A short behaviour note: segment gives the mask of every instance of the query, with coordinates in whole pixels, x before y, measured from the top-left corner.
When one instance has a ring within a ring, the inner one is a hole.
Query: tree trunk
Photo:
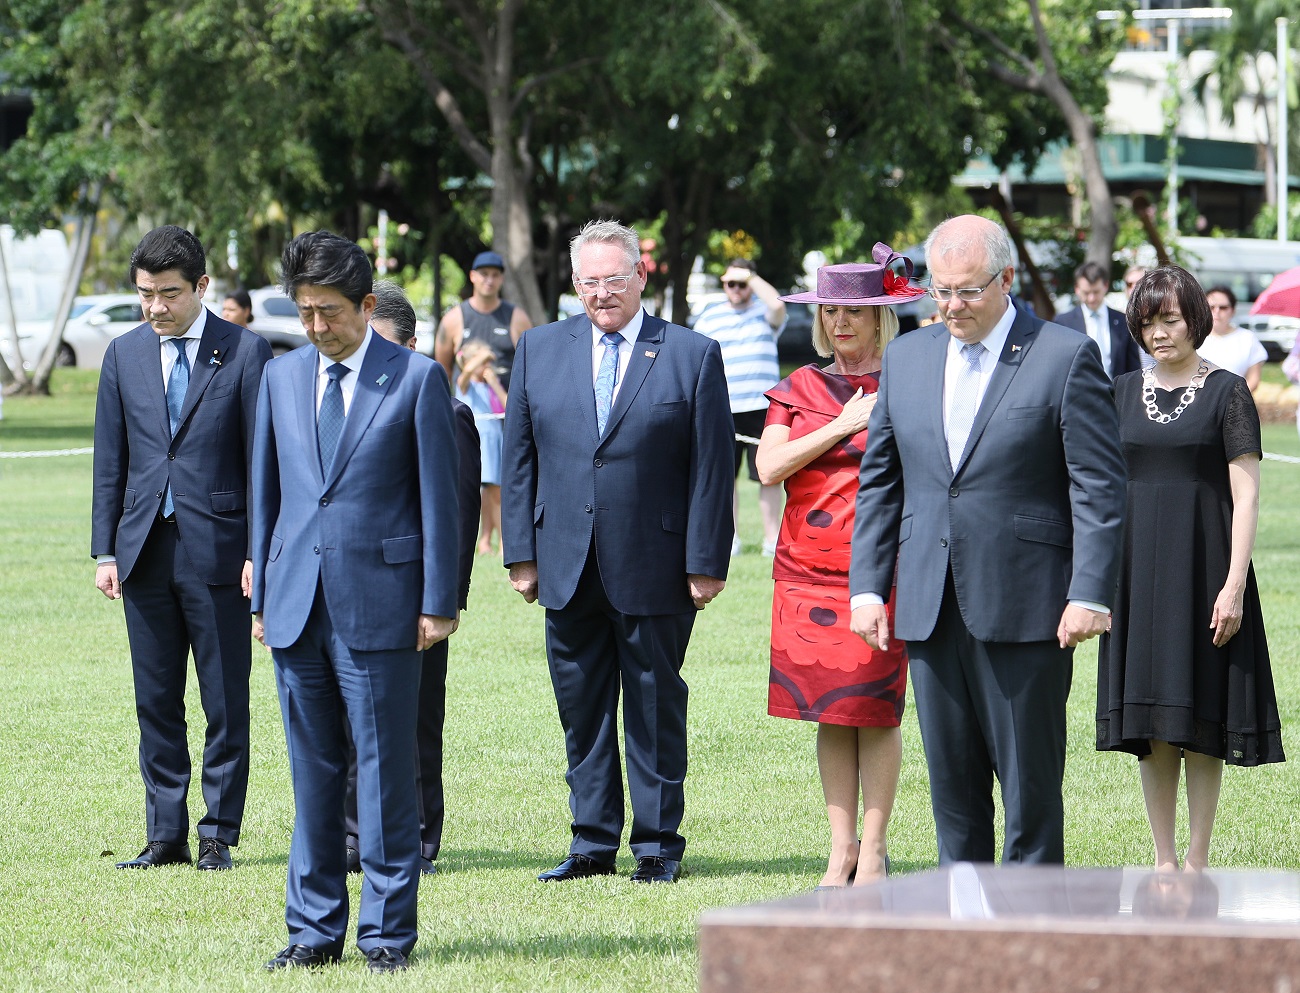
[[[13,391],[25,389],[29,386],[29,380],[23,367],[17,324],[17,319],[13,304],[13,297],[10,282],[7,258],[0,240],[0,288],[3,288],[8,316],[5,331],[16,359],[16,367],[11,370],[6,362],[0,356],[0,389],[9,390],[15,387]]]
[[[34,374],[30,392],[48,395],[50,378],[62,345],[64,331],[86,266],[96,224],[103,184],[100,180],[92,190],[86,211],[78,217],[76,238],[73,255],[52,329]]]

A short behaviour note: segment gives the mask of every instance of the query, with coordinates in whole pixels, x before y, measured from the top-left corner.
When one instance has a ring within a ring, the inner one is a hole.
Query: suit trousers
[[[237,584],[210,586],[197,577],[176,523],[156,521],[122,587],[125,620],[130,647],[137,715],[140,731],[139,765],[144,783],[148,840],[179,844],[188,841],[189,821],[187,798],[191,769],[185,712],[187,661],[192,649],[206,728],[201,782],[207,811],[197,824],[197,833],[235,846],[239,840],[249,775],[249,684],[251,664],[251,622],[248,603]]]
[[[424,651],[420,683],[416,735],[417,790],[420,812],[421,856],[435,862],[439,857],[445,810],[442,773],[443,767],[443,734],[446,710],[446,682],[448,667],[449,638]],[[356,754],[349,735],[350,756],[345,811],[347,845],[360,850],[356,787],[357,771]]]
[[[1066,705],[1072,677],[1073,651],[1052,642],[1012,643],[981,642],[971,634],[962,618],[952,577],[949,573],[935,629],[929,639],[908,642],[916,708],[930,779],[932,808],[937,830],[940,864],[995,861],[993,779],[1000,781],[1005,819],[1003,862],[1061,864],[1064,858],[1064,823],[1062,793],[1066,746]]]
[[[550,673],[565,737],[572,822],[571,852],[612,864],[619,847],[624,819],[624,794],[617,733],[620,686],[623,694],[623,717],[628,783],[633,819],[629,845],[634,855],[681,860],[686,841],[679,832],[684,810],[684,781],[687,765],[686,717],[688,689],[680,673],[696,612],[648,616],[626,615],[615,610],[606,596],[593,544],[572,600],[563,608],[546,611],[546,644]]]
[[[357,928],[357,945],[364,953],[384,945],[409,953],[416,940],[416,912],[419,875],[419,816],[415,795],[415,731],[421,660],[417,650],[361,652],[352,650],[336,635],[319,586],[304,632],[291,647],[272,651],[286,735],[296,814],[289,860],[286,913],[290,942],[340,954],[346,937],[348,906],[344,841],[344,804],[348,764],[347,727],[355,744],[358,764],[357,792],[361,863],[364,871]]]

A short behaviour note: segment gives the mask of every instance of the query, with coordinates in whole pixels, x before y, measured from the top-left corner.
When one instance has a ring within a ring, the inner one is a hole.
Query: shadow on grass
[[[432,963],[469,959],[498,958],[533,959],[612,959],[622,960],[631,955],[661,956],[694,954],[696,945],[694,932],[678,936],[656,935],[536,935],[519,937],[496,935],[439,943],[431,948],[424,944],[417,948],[412,961]]]

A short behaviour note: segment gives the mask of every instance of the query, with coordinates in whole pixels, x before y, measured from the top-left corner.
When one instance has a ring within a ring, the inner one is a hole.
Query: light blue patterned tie
[[[168,411],[170,431],[174,438],[181,422],[181,414],[190,379],[190,367],[186,349],[186,338],[173,338],[170,343],[177,349],[177,357],[170,372],[166,392],[166,403]],[[174,503],[169,482],[164,493],[163,514],[164,518],[171,518],[174,514]]]
[[[947,440],[951,467],[955,472],[970,433],[976,412],[980,380],[980,359],[985,347],[980,343],[962,345],[961,354],[967,365],[959,371],[954,387],[949,412]]]
[[[340,381],[348,371],[348,367],[341,363],[335,363],[326,369],[329,381],[323,396],[318,418],[318,436],[322,473],[328,475],[337,447],[345,419],[343,399]]]
[[[600,341],[606,348],[601,361],[595,383],[595,406],[599,434],[603,435],[612,405],[615,386],[618,381],[618,346],[623,340],[622,335],[616,332],[602,334]]]

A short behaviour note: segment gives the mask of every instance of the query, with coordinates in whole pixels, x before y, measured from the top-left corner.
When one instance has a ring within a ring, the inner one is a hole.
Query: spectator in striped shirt
[[[716,340],[720,345],[728,386],[730,405],[737,434],[758,439],[764,428],[768,403],[765,392],[781,381],[776,342],[786,323],[786,309],[776,289],[757,274],[751,261],[737,258],[730,263],[721,280],[728,299],[706,307],[695,323],[694,330]],[[763,530],[762,553],[769,557],[774,555],[782,513],[783,493],[781,485],[760,486],[759,499]],[[759,481],[755,461],[756,444],[735,442],[736,475],[747,460],[750,480]],[[738,523],[738,493],[732,500],[737,529],[732,544],[732,556],[741,551]]]

